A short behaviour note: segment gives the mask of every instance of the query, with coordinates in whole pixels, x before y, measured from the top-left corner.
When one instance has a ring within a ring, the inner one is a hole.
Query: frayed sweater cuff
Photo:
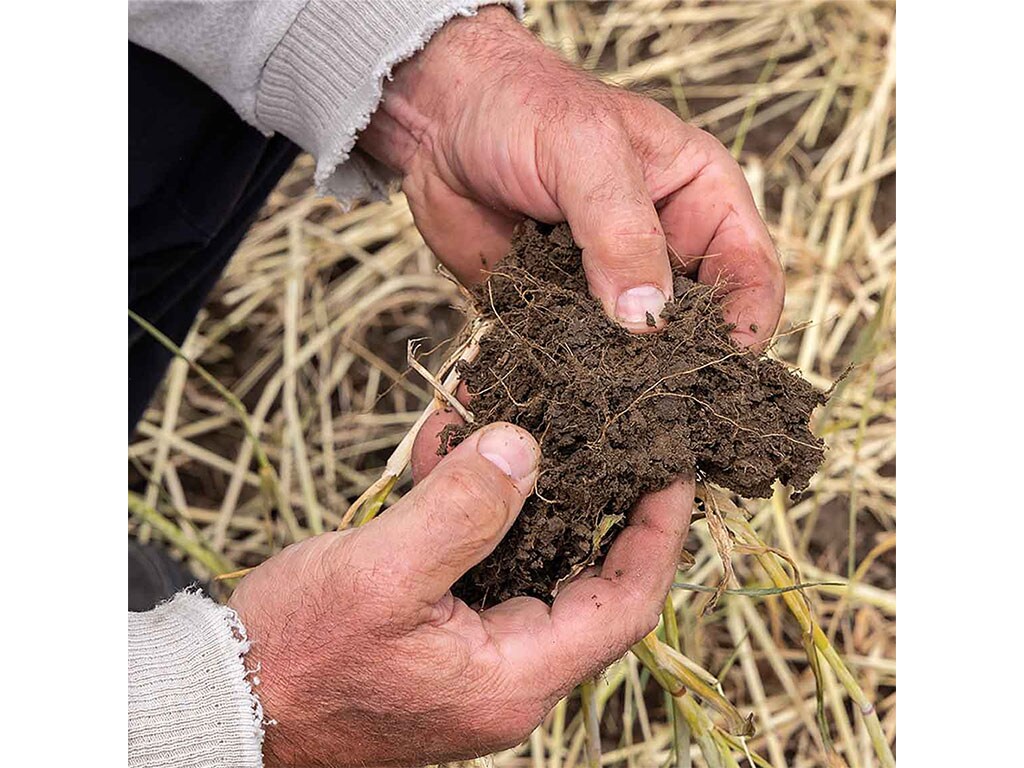
[[[193,591],[182,592],[153,610],[143,613],[128,613],[129,768],[168,768],[172,766],[255,768],[262,767],[263,713],[242,658],[250,647],[244,628],[235,612]]]
[[[354,149],[358,132],[365,128],[382,97],[383,85],[395,66],[423,48],[435,32],[456,15],[471,16],[482,6],[494,4],[510,5],[521,18],[523,11],[523,0],[348,0],[312,0],[302,9],[266,63],[256,94],[256,119],[262,131],[280,131],[316,157],[315,183],[320,194],[332,194],[345,206],[357,199],[381,199],[398,176],[386,167]]]

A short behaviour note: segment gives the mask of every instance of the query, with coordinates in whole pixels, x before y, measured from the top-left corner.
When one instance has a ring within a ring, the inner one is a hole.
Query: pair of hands
[[[565,586],[551,607],[533,598],[517,598],[478,613],[450,595],[451,584],[490,553],[513,522],[536,479],[540,450],[530,434],[504,423],[480,429],[442,460],[435,454],[441,420],[427,423],[413,454],[415,489],[363,529],[326,534],[290,547],[246,576],[230,600],[253,639],[248,663],[261,666],[259,694],[270,724],[264,747],[266,765],[408,765],[470,757],[513,745],[524,739],[562,695],[615,660],[656,625],[689,525],[693,485],[683,480],[640,501],[600,569]],[[417,56],[399,67],[359,146],[403,174],[403,186],[418,227],[437,256],[463,281],[474,282],[507,251],[513,227],[523,214],[549,223],[567,219],[580,246],[591,291],[623,326],[645,333],[647,312],[657,317],[671,291],[673,269],[723,286],[723,308],[739,344],[760,344],[774,331],[783,303],[783,274],[741,171],[721,144],[648,99],[607,87],[560,61],[501,8],[486,8],[474,17],[449,22]]]

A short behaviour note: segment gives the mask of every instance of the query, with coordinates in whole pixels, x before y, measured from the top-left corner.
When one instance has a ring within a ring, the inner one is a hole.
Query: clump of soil
[[[509,254],[475,296],[482,314],[496,318],[473,363],[461,363],[477,424],[448,427],[442,434],[442,454],[484,424],[505,420],[529,431],[540,443],[543,456],[535,493],[528,499],[518,519],[494,553],[460,580],[453,591],[467,602],[491,604],[522,594],[549,600],[558,581],[600,557],[641,495],[663,488],[679,475],[696,473],[745,497],[767,497],[776,478],[802,491],[823,459],[823,443],[808,431],[810,412],[826,397],[779,363],[742,350],[732,342],[711,288],[678,276],[673,299],[663,311],[666,328],[649,334],[633,334],[607,319],[600,304],[589,295],[579,250],[565,224],[553,228],[527,221],[519,228]]]

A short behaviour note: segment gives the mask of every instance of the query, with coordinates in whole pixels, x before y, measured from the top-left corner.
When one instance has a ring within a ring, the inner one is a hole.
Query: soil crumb
[[[823,443],[808,431],[811,412],[826,397],[780,363],[739,349],[731,340],[712,289],[680,276],[675,281],[675,296],[662,313],[667,326],[655,333],[633,334],[611,322],[588,291],[579,251],[566,224],[552,227],[527,221],[518,228],[510,253],[475,295],[481,313],[496,319],[473,364],[461,364],[477,425],[449,427],[442,433],[442,453],[457,445],[479,426],[501,420],[527,429],[540,443],[543,456],[535,493],[529,497],[516,523],[491,556],[463,577],[453,591],[470,604],[491,605],[515,596],[530,595],[550,601],[556,583],[601,558],[640,495],[666,487],[676,476],[694,473],[745,497],[769,497],[775,479],[802,491],[823,460]]]

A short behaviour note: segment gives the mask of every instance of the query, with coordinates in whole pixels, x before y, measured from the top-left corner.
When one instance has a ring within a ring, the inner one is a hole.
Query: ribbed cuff
[[[396,65],[422,49],[434,33],[455,15],[472,16],[484,5],[500,4],[512,6],[521,18],[523,11],[523,0],[350,0],[309,0],[267,62],[257,91],[256,116],[262,130],[280,131],[316,157],[315,183],[320,194],[334,194],[344,205],[360,197],[382,197],[396,175],[363,155],[357,163],[348,163],[359,131],[366,127],[381,98],[384,80]]]
[[[252,768],[262,767],[263,715],[259,701],[254,694],[242,659],[250,646],[236,612],[196,593],[185,591],[150,612],[128,614],[129,698],[129,768],[168,768],[172,766]]]

